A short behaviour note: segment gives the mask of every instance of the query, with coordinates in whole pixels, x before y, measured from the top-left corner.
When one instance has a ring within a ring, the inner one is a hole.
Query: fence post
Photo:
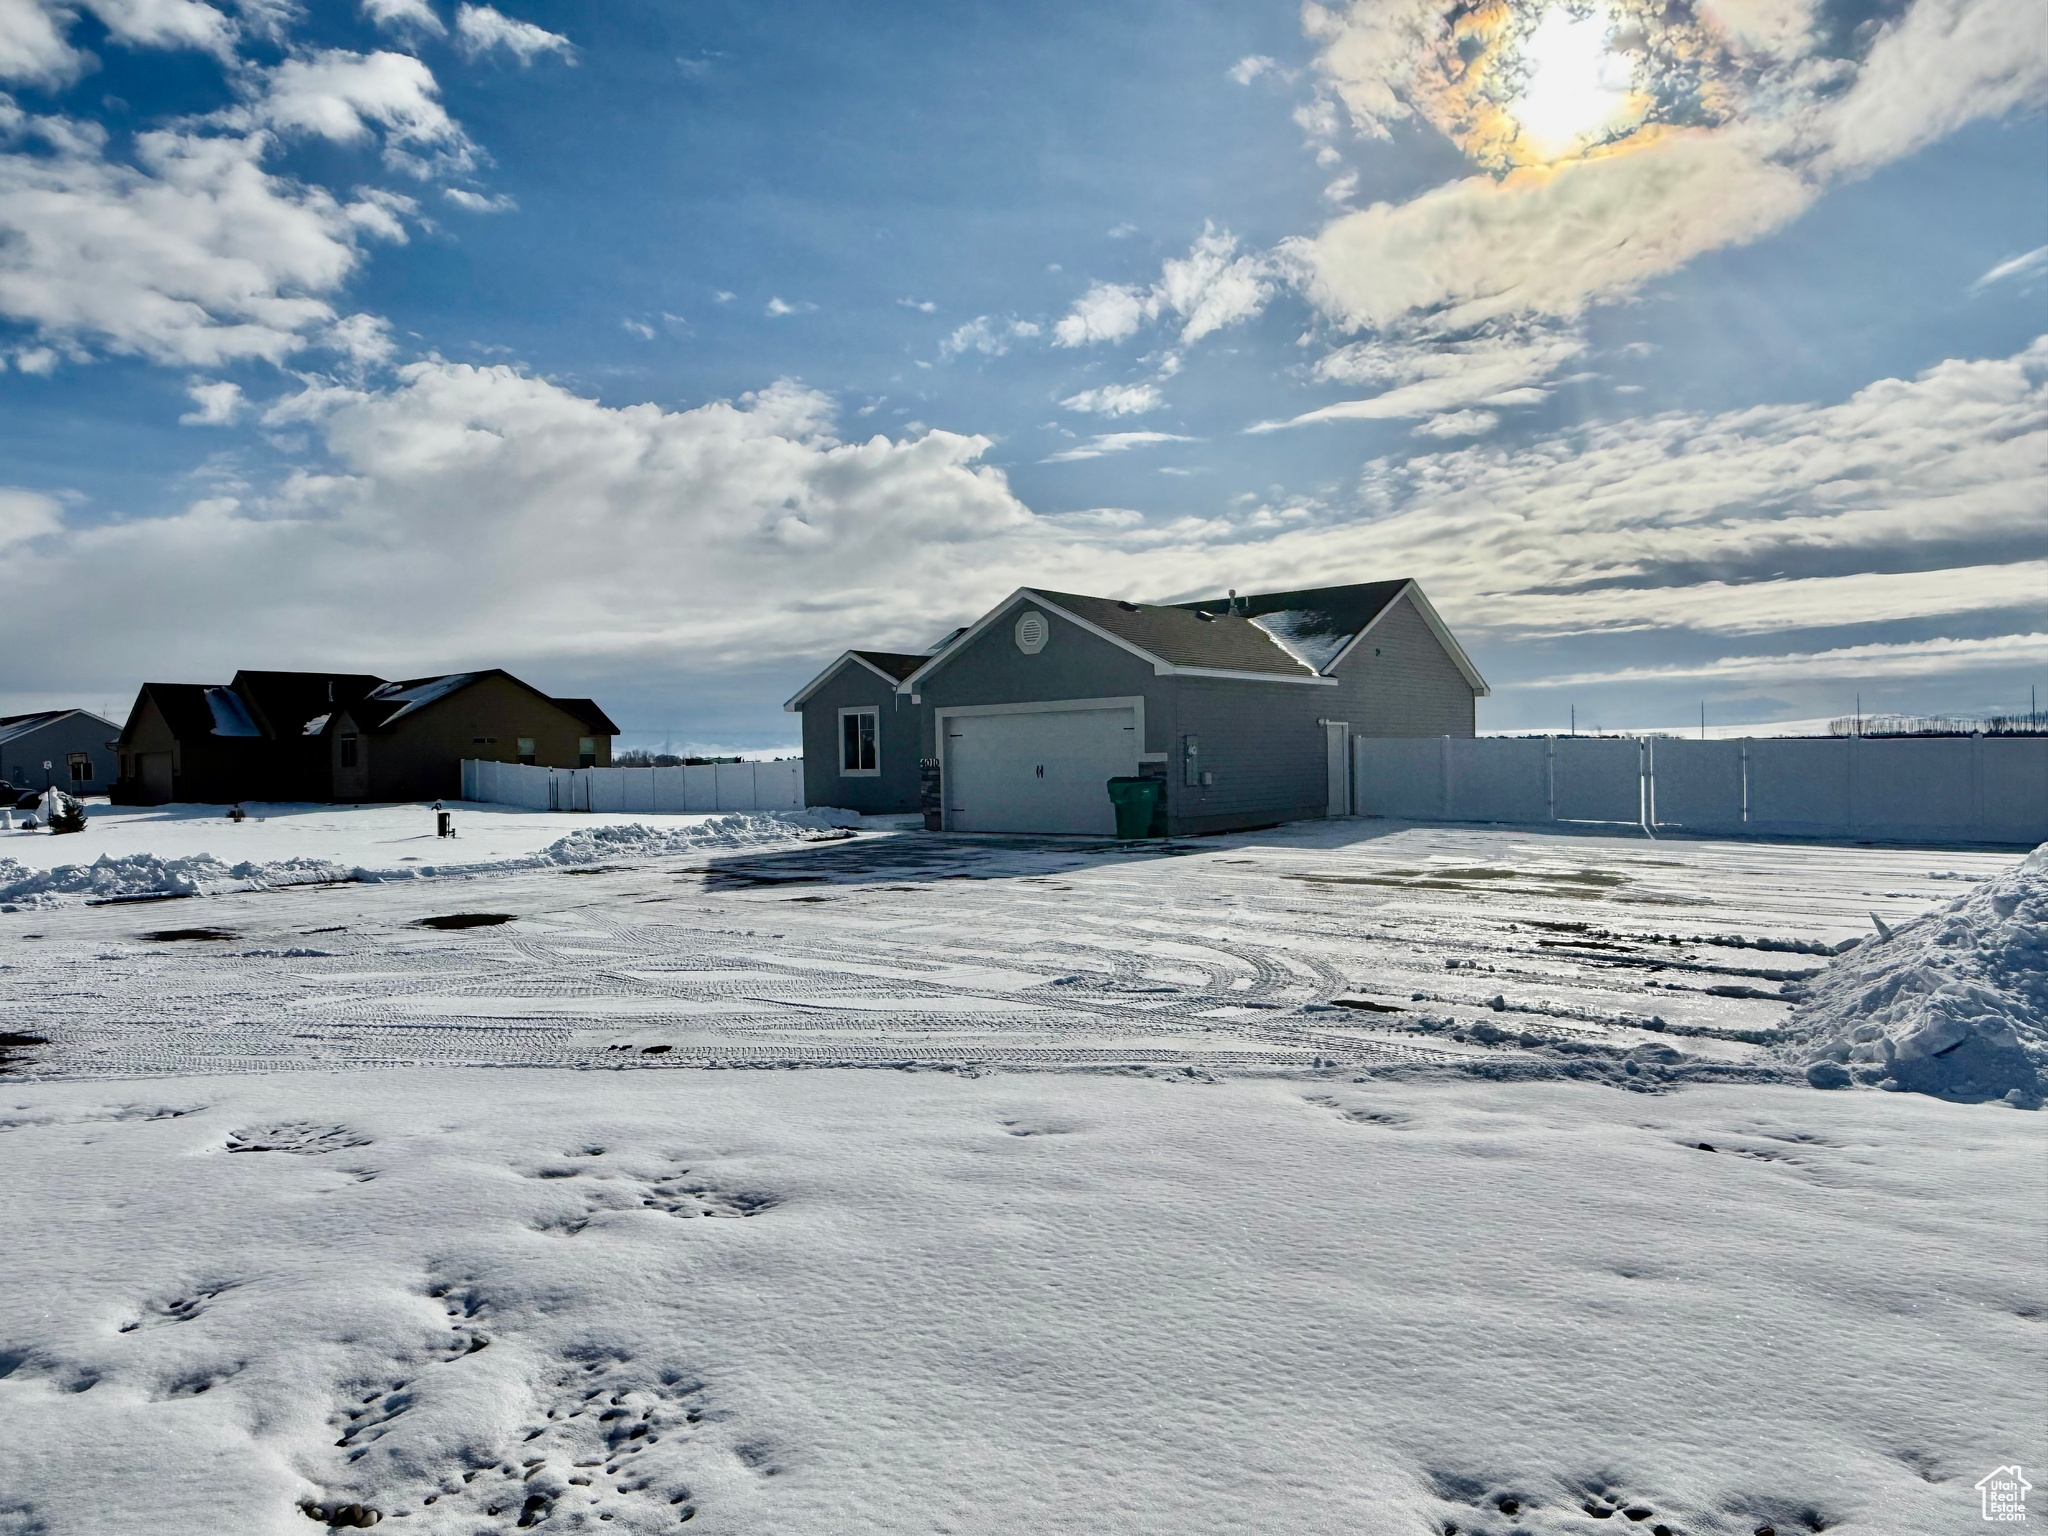
[[[1555,783],[1554,738],[1546,736],[1546,813],[1549,820],[1556,821],[1555,802]]]

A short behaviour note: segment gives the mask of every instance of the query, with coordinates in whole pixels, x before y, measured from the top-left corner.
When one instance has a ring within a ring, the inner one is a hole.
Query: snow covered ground
[[[437,877],[0,912],[0,1029],[38,1036],[0,1084],[0,1169],[10,1212],[0,1307],[0,1532],[294,1533],[372,1517],[398,1531],[1024,1532],[1315,1532],[1903,1536],[1977,1528],[1976,1478],[2046,1459],[2043,1116],[1904,1093],[1814,1091],[1786,1026],[1842,944],[1912,920],[2013,871],[2017,855],[1705,842],[1347,821],[1157,847],[868,831],[843,841],[720,846]]]
[[[1649,1099],[1581,1083],[1416,1085],[889,1073],[503,1073],[470,1068],[29,1085],[5,1100],[11,1278],[0,1294],[0,1530],[292,1536],[321,1528],[300,1511],[377,1510],[386,1529],[455,1536],[510,1530],[769,1533],[1376,1533],[1809,1532],[1885,1536],[1975,1529],[1977,1477],[2042,1458],[2040,1225],[2047,1203],[2035,1118],[1909,1096],[1716,1087]]]
[[[28,1070],[63,1075],[386,1064],[585,1065],[972,1063],[1013,1066],[1166,1065],[1194,1070],[1479,1067],[1499,1075],[1798,1076],[1765,1049],[1838,944],[1871,932],[1872,911],[1897,924],[2015,862],[2011,855],[1721,843],[1340,821],[1137,850],[1101,842],[865,833],[844,841],[594,859],[431,879],[233,893],[186,901],[0,912],[13,1006],[53,1043]]]

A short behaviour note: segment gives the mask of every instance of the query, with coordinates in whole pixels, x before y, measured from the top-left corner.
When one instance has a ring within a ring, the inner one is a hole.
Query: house
[[[106,793],[116,778],[116,756],[111,743],[119,728],[107,719],[79,708],[0,717],[0,778],[18,789],[37,790],[57,787],[79,796]]]
[[[925,810],[928,825],[964,832],[1113,833],[1107,778],[1145,774],[1165,779],[1168,832],[1180,836],[1351,812],[1351,736],[1475,735],[1475,702],[1489,687],[1414,581],[1396,580],[1174,604],[1149,604],[1023,587],[922,656],[849,650],[784,705],[804,717],[807,802],[873,812]]]
[[[113,796],[122,803],[458,799],[464,758],[570,767],[608,766],[616,727],[592,699],[553,699],[499,668],[392,682],[367,674],[242,671],[227,685],[147,683],[143,686],[115,745],[119,778]]]

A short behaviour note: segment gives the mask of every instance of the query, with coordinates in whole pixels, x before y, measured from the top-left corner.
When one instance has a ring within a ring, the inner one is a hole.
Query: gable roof
[[[374,675],[275,671],[246,669],[238,671],[231,686],[249,703],[251,714],[277,738],[319,733],[310,723],[359,700],[386,681]]]
[[[1125,641],[1176,668],[1246,672],[1299,677],[1315,671],[1243,616],[1225,617],[1178,605],[1153,605],[1035,589],[1040,598],[1100,631]]]
[[[1200,600],[1178,606],[1223,614],[1233,608],[1320,674],[1329,675],[1402,596],[1406,596],[1478,696],[1488,696],[1491,689],[1412,578],[1331,587]]]
[[[154,704],[174,738],[182,741],[215,735],[216,714],[208,701],[208,693],[221,689],[222,685],[146,682],[139,689],[137,699],[120,733],[120,740],[126,740],[145,702]]]
[[[79,717],[102,725],[113,731],[119,731],[114,723],[84,709],[63,709],[4,717],[0,717],[0,744],[26,737],[48,726],[73,717]]]
[[[851,649],[843,652],[786,701],[783,707],[787,713],[800,710],[805,701],[845,665],[852,662],[873,673],[892,688],[906,680],[933,658],[926,655]]]
[[[595,734],[613,736],[620,734],[619,729],[597,704],[594,700],[586,698],[555,698],[551,702],[578,719]]]
[[[954,658],[999,619],[1020,603],[1034,603],[1152,664],[1155,675],[1207,675],[1257,681],[1316,684],[1334,683],[1294,656],[1246,618],[1205,615],[1178,605],[1157,605],[1020,587],[971,626],[965,635],[937,655],[921,659],[921,666],[897,685],[906,693],[925,677]]]

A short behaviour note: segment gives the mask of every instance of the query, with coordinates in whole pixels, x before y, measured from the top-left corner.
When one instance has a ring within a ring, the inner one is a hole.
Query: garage
[[[937,723],[944,745],[943,774],[947,830],[1115,835],[1115,818],[1106,788],[1108,778],[1137,774],[1142,743],[1137,708],[1128,702],[1101,708],[1056,703],[941,710]]]

